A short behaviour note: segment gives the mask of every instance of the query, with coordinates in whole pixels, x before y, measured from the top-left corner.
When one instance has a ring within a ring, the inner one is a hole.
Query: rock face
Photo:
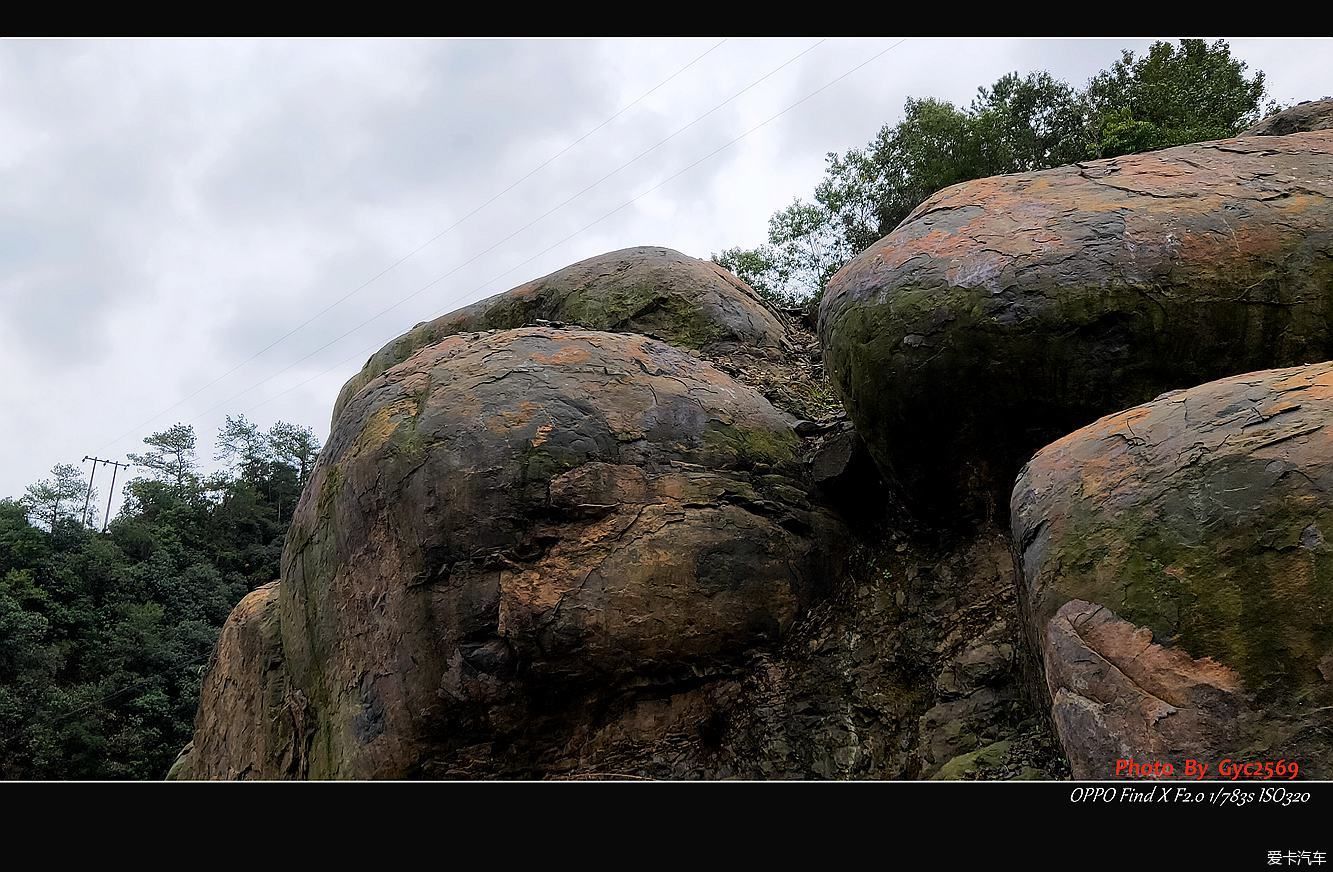
[[[227,623],[205,680],[194,740],[172,769],[171,778],[662,777],[1022,778],[1062,774],[1037,711],[1046,707],[1076,776],[1110,777],[1116,760],[1295,760],[1306,777],[1333,772],[1333,363],[1258,372],[1193,386],[1089,424],[1100,414],[1226,374],[1333,354],[1333,131],[1236,139],[958,186],[939,194],[833,279],[820,311],[824,354],[855,428],[827,406],[816,348],[723,271],[663,249],[631,249],[587,261],[413,331],[379,353],[347,386],[284,545],[281,581],[246,597]],[[1035,650],[1046,697],[1035,705],[1020,677]],[[1081,425],[1030,460],[1007,503],[996,498],[1034,448]],[[887,472],[893,497],[869,468]]]
[[[1245,374],[1162,396],[1149,403],[1102,419],[1040,450],[1019,478],[1012,499],[1013,538],[1023,566],[1025,626],[1043,656],[1055,723],[1076,776],[1105,777],[1118,757],[1171,760],[1297,760],[1303,777],[1329,777],[1333,763],[1333,548],[1333,363]]]
[[[1006,538],[995,531],[945,543],[884,521],[885,495],[865,446],[829,397],[812,336],[782,322],[779,346],[723,341],[685,350],[636,334],[544,326],[450,334],[349,387],[287,539],[281,583],[247,598],[229,621],[206,681],[194,740],[172,771],[175,778],[477,777],[860,778],[1058,774],[1051,751],[1015,691],[1015,584]]]
[[[224,625],[203,682],[194,742],[172,768],[171,779],[268,779],[305,777],[308,736],[307,704],[303,694],[290,683],[284,665],[279,619],[279,582],[272,582],[249,593],[233,610]]]
[[[1242,372],[1333,357],[1333,130],[1288,136],[1225,140],[1037,172],[972,181],[942,191],[918,207],[897,229],[851,262],[831,280],[821,305],[819,327],[830,375],[858,431],[881,467],[923,515],[941,520],[1001,515],[1012,477],[1036,447],[1110,412],[1143,402],[1164,391]]]
[[[793,419],[704,361],[644,336],[532,328],[447,337],[368,383],[343,409],[295,514],[284,553],[280,601],[283,661],[292,684],[309,699],[313,732],[308,764],[309,777],[405,777],[470,771],[482,746],[487,774],[548,772],[575,745],[587,743],[591,705],[630,707],[629,721],[597,725],[617,735],[599,742],[633,742],[649,729],[636,705],[733,673],[752,650],[774,647],[813,598],[841,573],[841,528],[829,513],[811,504]],[[225,742],[212,752],[198,741],[193,754],[220,775],[251,755],[252,744]],[[687,723],[707,701],[700,696],[677,702]]]
[[[1333,99],[1327,98],[1323,100],[1304,102],[1270,116],[1242,133],[1242,136],[1277,136],[1305,132],[1333,129]]]
[[[1052,717],[1077,779],[1112,778],[1118,760],[1134,760],[1141,763],[1169,762],[1182,773],[1186,758],[1215,763],[1237,752],[1239,735],[1237,719],[1243,708],[1239,678],[1233,671],[1207,657],[1196,661],[1182,650],[1155,644],[1152,631],[1124,621],[1104,607],[1074,599],[1064,605],[1048,623],[1045,636],[1047,681],[1052,697]]]
[[[673,250],[659,247],[635,247],[603,254],[580,262],[416,327],[394,340],[370,358],[360,374],[347,383],[336,402],[333,415],[335,421],[345,403],[369,381],[411,356],[415,351],[459,332],[520,328],[541,320],[615,332],[630,332],[653,337],[685,349],[717,350],[739,346],[751,351],[777,353],[785,348],[786,328],[752,288],[716,264],[692,258]]]

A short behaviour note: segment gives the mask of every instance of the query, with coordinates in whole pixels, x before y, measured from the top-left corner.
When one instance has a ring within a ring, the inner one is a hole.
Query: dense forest
[[[180,423],[145,439],[145,452],[129,455],[135,472],[125,487],[124,506],[101,534],[86,473],[70,463],[55,466],[50,477],[28,487],[22,498],[0,500],[0,777],[7,779],[161,778],[191,733],[202,673],[228,610],[248,591],[277,577],[284,536],[297,500],[320,446],[311,429],[281,422],[264,432],[243,417],[228,419],[217,440],[224,471],[202,476],[193,428]]]
[[[320,446],[310,428],[281,422],[264,432],[243,417],[228,418],[217,439],[223,472],[202,474],[193,427],[181,423],[146,438],[144,452],[128,456],[135,465],[119,511],[104,529],[82,468],[63,463],[17,498],[0,500],[0,778],[161,778],[190,736],[202,675],[221,626],[231,608],[247,592],[276,578],[286,529]],[[767,243],[751,249],[732,248],[713,257],[778,302],[807,304],[842,264],[893,227],[936,190],[966,180],[1234,135],[1272,108],[1261,71],[1249,75],[1224,42],[1156,43],[1144,57],[1125,55],[1079,90],[1043,72],[1004,76],[963,109],[932,98],[908,100],[901,123],[886,125],[867,147],[828,156],[828,170],[810,200],[798,200],[772,217]]]

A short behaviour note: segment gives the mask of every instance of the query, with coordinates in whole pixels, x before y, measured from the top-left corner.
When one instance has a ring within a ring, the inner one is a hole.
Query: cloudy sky
[[[144,435],[179,421],[195,424],[205,461],[224,413],[243,413],[265,426],[279,419],[311,425],[323,438],[336,391],[375,349],[414,324],[593,254],[632,245],[663,244],[702,258],[726,246],[761,242],[769,213],[814,187],[827,152],[864,144],[883,123],[896,121],[907,96],[934,96],[961,102],[1006,72],[1045,69],[1076,84],[1147,40],[906,39],[714,39],[578,40],[0,40],[0,453],[0,496],[15,495],[54,465],[91,454],[122,459]],[[1328,73],[1329,40],[1234,40],[1233,51],[1267,75],[1272,95],[1281,100],[1312,99],[1333,92]]]

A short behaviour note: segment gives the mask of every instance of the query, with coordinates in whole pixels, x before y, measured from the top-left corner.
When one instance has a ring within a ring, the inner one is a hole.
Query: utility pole
[[[93,487],[93,483],[98,464],[100,461],[96,458],[92,458],[85,456],[82,462],[86,462],[91,459],[94,461],[85,500],[85,506],[81,518],[81,525],[86,527],[87,515]]]
[[[101,532],[106,533],[116,479],[119,468],[129,468],[132,464],[125,463],[93,457],[85,456],[83,461],[94,460],[93,476],[99,463],[113,466],[113,477],[108,492],[107,507]],[[92,475],[90,477],[89,491],[85,501],[84,521],[86,525],[87,506],[92,490]]]

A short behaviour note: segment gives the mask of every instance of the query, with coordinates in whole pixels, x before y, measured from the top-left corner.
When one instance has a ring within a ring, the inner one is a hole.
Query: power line
[[[905,42],[906,37],[875,54],[756,125],[658,183],[535,255],[487,281],[470,293],[481,292],[487,286],[574,238],[704,162],[851,75],[893,50]],[[360,352],[249,408],[251,412],[309,383],[327,375],[363,356],[365,352]],[[448,313],[449,308],[432,315],[432,319]]]
[[[483,290],[486,286],[538,258],[603,221],[762,128],[836,84],[882,57],[906,42],[904,38],[883,49],[787,106],[778,112],[651,187],[535,255],[494,277],[478,288],[474,289],[473,293]],[[364,356],[364,351],[358,353],[252,406],[248,411],[252,412]],[[413,294],[334,340],[271,377],[270,380],[350,334],[360,327],[372,322],[398,305],[437,283],[441,279],[437,279]],[[234,399],[265,383],[261,382],[232,397]],[[215,406],[198,416],[201,418],[220,406]]]
[[[492,283],[576,237],[694,168],[790,111],[898,46],[907,40],[904,39],[881,51],[780,111],[651,187],[533,256],[489,280],[473,291],[474,294]],[[448,313],[449,308],[432,315],[432,319]]]
[[[488,280],[472,292],[474,293],[483,289],[488,285],[500,279],[523,266],[528,264],[559,246],[578,236],[597,225],[641,199],[659,189],[680,176],[710,159],[740,141],[744,139],[753,133],[766,126],[784,115],[788,112],[811,99],[829,88],[873,62],[893,50],[906,41],[906,39],[902,39],[892,45],[880,51],[828,82],[796,101],[790,104],[785,108],[745,131],[736,137],[705,155],[686,166],[682,168],[665,179],[659,182],[650,188],[642,192],[613,209],[592,222],[584,226],[578,230],[555,243],[524,261],[510,268],[504,272]],[[152,678],[151,676],[122,687],[121,688],[106,696],[68,712],[63,713],[59,716],[50,721],[50,723],[58,723],[89,709],[97,705],[103,704],[120,695],[148,683]],[[347,359],[334,366],[319,373],[293,386],[288,388],[282,392],[271,397],[256,405],[249,410],[252,412],[258,408],[263,406],[290,392],[330,373],[356,358],[362,356],[360,354]],[[388,309],[371,319],[358,326],[358,328],[354,328],[353,332],[361,326],[364,326],[384,314],[396,307],[407,300],[415,296],[419,293],[432,286],[437,283],[449,274],[445,274],[447,275],[433,281],[418,291]],[[821,40],[820,43],[817,43],[804,51],[797,58],[811,50],[825,40]],[[336,339],[312,353],[316,353],[324,348],[328,347],[338,340]],[[730,99],[735,99],[733,97],[717,107],[704,115],[710,114],[726,102],[730,102]],[[270,377],[270,379],[286,371],[285,369]],[[242,393],[246,392],[266,382],[262,382]],[[112,461],[98,461],[105,463],[112,463]],[[95,461],[94,466],[94,473],[97,465]],[[749,88],[754,86],[752,85],[743,90],[749,90]],[[350,334],[344,334],[340,339]],[[446,310],[439,313],[440,314],[444,314]],[[116,441],[125,437],[121,436]],[[599,126],[604,126],[606,122],[605,122]],[[85,460],[91,459],[85,456]],[[108,515],[109,513],[109,501],[108,503]],[[307,359],[310,355],[306,358],[302,358],[302,360]],[[438,317],[438,313],[437,315],[431,317]],[[97,461],[97,458],[91,458]],[[113,480],[113,489],[114,487],[114,478]],[[90,489],[91,487],[91,479],[90,481]],[[786,62],[791,64],[791,61]],[[715,49],[718,46],[714,46]],[[781,67],[777,68],[781,70]],[[776,72],[776,69],[772,72]],[[768,74],[772,76],[772,73]],[[763,77],[767,79],[767,76]],[[745,93],[743,91],[739,93]],[[740,96],[738,94],[734,96]],[[399,261],[400,264],[403,261]],[[300,330],[298,326],[297,330]],[[286,369],[290,369],[290,366]],[[184,400],[180,401],[184,403]],[[169,409],[165,411],[171,411]],[[213,411],[211,409],[207,411]],[[203,413],[207,415],[207,412]],[[587,133],[584,138],[588,135]],[[298,363],[302,361],[297,361]],[[159,416],[154,416],[155,418]],[[149,419],[150,421],[154,419]],[[795,60],[796,58],[791,59]],[[787,64],[782,65],[786,66]],[[753,84],[759,83],[757,82]],[[165,413],[158,413],[163,414]]]
[[[599,179],[521,227],[416,290],[274,373],[206,409],[198,417],[203,417],[264,385],[418,296],[437,284],[499,247],[647,155],[697,123],[725,106],[824,43],[828,39],[821,39],[769,71],[743,88]],[[127,433],[117,438],[116,442],[131,434]]]
[[[446,235],[568,152],[670,82],[728,41],[724,38],[676,70],[667,77],[518,179],[458,219],[454,223],[398,259],[372,277],[323,308],[284,334],[216,378],[125,432],[99,450],[104,450],[139,432],[142,428],[222,381],[367,287]]]
[[[53,726],[64,721],[73,716],[104,704],[121,695],[155,681],[163,676],[157,675],[149,675],[138,680],[122,686],[118,689],[104,696],[71,710],[52,717],[34,719],[34,723],[45,724]],[[208,664],[208,659],[186,665],[183,669],[197,669]]]

